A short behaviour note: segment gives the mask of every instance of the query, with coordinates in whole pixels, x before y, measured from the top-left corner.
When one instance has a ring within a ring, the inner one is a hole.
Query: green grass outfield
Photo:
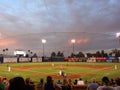
[[[93,78],[96,78],[98,80],[102,80],[100,79],[104,76],[108,76],[110,78],[114,78],[120,76],[120,63],[95,63],[79,62],[38,62],[36,63],[12,63],[0,64],[0,76],[4,76],[8,78],[11,78],[16,76],[20,76],[25,77],[23,78],[30,77],[34,82],[38,82],[40,78],[44,78],[45,79],[47,75],[59,75],[59,71],[62,67],[63,71],[65,71],[67,75],[73,75],[73,76],[77,74],[78,75],[80,75],[76,78],[73,78],[73,80],[76,79],[80,78],[80,77],[84,79],[82,80],[86,80],[90,81],[92,77]],[[12,71],[8,72],[8,66],[7,68],[8,64],[11,68],[11,70]],[[117,65],[117,69],[115,71],[115,65]],[[56,78],[53,78],[55,81],[59,79]],[[54,66],[51,65],[54,63]]]

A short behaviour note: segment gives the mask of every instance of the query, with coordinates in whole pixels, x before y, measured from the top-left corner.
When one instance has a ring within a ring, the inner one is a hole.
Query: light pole
[[[74,53],[74,45],[76,41],[75,39],[72,39],[71,42],[73,45],[73,55]]]
[[[120,32],[118,32],[117,34],[116,32],[116,36],[119,40],[119,44],[120,42]]]
[[[44,45],[46,42],[46,40],[44,39],[42,39],[43,49],[43,58],[44,56]]]

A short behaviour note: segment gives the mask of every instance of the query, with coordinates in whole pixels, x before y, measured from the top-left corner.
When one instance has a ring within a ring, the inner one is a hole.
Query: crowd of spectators
[[[62,78],[64,79],[59,79],[58,81],[54,81],[51,76],[47,76],[45,82],[43,78],[40,78],[40,81],[38,83],[34,83],[31,79],[32,78],[25,78],[24,80],[24,78],[20,76],[16,76],[16,77],[9,79],[8,79],[5,77],[0,77],[0,90],[120,90],[120,77],[110,79],[106,76],[105,76],[101,79],[102,80],[98,82],[95,78],[92,78],[90,82],[85,81],[81,78],[77,79],[79,80],[75,79],[74,82],[72,79],[65,77]],[[84,84],[87,88],[85,89],[74,89],[75,86],[84,86]]]

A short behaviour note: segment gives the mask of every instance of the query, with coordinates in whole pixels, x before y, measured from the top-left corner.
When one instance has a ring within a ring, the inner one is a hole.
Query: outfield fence
[[[120,57],[97,57],[83,58],[84,57],[80,58],[71,58],[57,57],[0,57],[0,63],[13,63],[28,62],[120,62]]]

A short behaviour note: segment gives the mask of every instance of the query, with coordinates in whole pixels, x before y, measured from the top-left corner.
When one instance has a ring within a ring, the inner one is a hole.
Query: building
[[[14,52],[14,55],[17,56],[26,56],[26,52],[25,51],[16,49]]]

